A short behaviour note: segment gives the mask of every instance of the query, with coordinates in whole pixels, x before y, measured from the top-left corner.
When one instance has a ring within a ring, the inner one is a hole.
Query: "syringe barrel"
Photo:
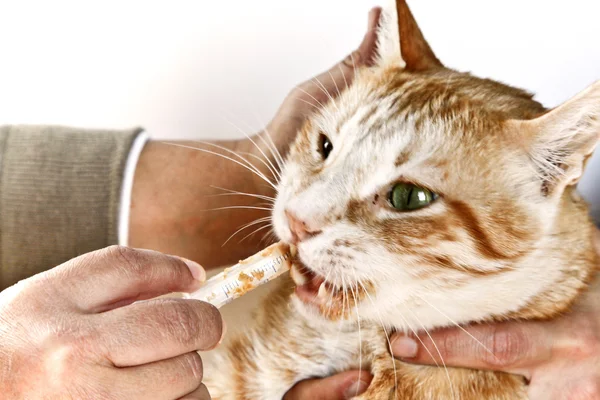
[[[295,247],[279,242],[244,260],[209,279],[203,287],[189,295],[190,298],[208,302],[219,308],[240,297],[257,287],[262,285],[290,270],[292,260],[295,255]]]

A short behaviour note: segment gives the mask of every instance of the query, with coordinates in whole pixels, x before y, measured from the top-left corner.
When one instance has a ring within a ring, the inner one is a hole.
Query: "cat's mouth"
[[[350,310],[354,309],[365,297],[369,295],[367,291],[373,291],[374,285],[369,282],[359,283],[361,290],[356,286],[347,286],[341,287],[328,281],[324,277],[305,265],[297,258],[293,261],[290,273],[292,279],[296,285],[295,294],[300,301],[308,306],[317,308],[323,316],[331,320],[348,319],[351,314]]]
[[[330,305],[338,300],[342,301],[342,290],[326,280],[324,277],[318,274],[306,266],[300,260],[295,260],[292,265],[290,274],[296,285],[295,293],[300,300],[306,304],[311,304],[319,306]]]

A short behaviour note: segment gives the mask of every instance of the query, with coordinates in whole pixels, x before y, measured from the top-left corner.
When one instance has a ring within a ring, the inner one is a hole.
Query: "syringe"
[[[207,302],[219,308],[240,297],[257,287],[262,285],[290,270],[292,260],[295,256],[296,250],[294,246],[279,242],[244,260],[209,279],[202,288],[190,294],[186,297]]]

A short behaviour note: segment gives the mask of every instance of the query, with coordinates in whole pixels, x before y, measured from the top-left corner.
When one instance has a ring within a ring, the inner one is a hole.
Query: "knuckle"
[[[195,342],[198,337],[201,321],[197,313],[187,303],[174,301],[167,309],[163,316],[166,321],[166,325],[169,327],[170,333],[182,343],[187,344]]]
[[[125,246],[113,245],[106,248],[106,256],[110,259],[114,259],[120,261],[120,265],[124,268],[128,270],[133,270],[135,271],[141,269],[140,256],[139,251]]]
[[[438,347],[442,358],[454,356],[458,353],[460,354],[461,349],[464,348],[463,339],[458,332],[452,332],[450,333],[446,333],[439,342]],[[431,354],[438,355],[434,348],[434,352]]]
[[[164,280],[166,284],[176,282],[181,282],[183,278],[189,276],[189,271],[184,262],[176,257],[170,256],[157,252],[142,251],[128,247],[115,245],[106,249],[108,256],[119,261],[117,265],[121,270],[122,274],[135,283],[143,287],[156,280]],[[171,285],[166,288],[170,289]]]
[[[581,318],[575,325],[571,331],[574,337],[573,346],[571,346],[573,352],[577,353],[576,356],[592,356],[599,353],[600,345],[600,339],[597,332],[597,328],[591,318]]]
[[[518,327],[512,326],[509,328],[505,326],[494,326],[487,341],[489,352],[481,348],[481,353],[483,357],[483,361],[491,367],[507,367],[515,365],[521,358],[529,353],[530,348],[529,339],[523,330]]]
[[[74,342],[69,341],[55,345],[48,355],[45,365],[53,378],[52,380],[56,383],[57,387],[73,387],[73,378],[79,374],[82,363],[84,359],[81,348]]]
[[[356,64],[356,61],[357,57],[361,54],[356,50],[346,56],[342,61],[342,65],[343,65],[349,68],[354,68]]]
[[[303,84],[295,86],[292,90],[291,90],[286,98],[287,102],[296,102],[297,99],[301,99],[305,97],[306,96],[304,92],[305,89],[302,88]]]
[[[182,361],[183,367],[196,382],[201,382],[203,377],[203,365],[202,360],[199,354],[195,352],[186,354],[182,357]]]

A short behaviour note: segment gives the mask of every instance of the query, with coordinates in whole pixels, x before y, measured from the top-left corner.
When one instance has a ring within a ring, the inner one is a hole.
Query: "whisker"
[[[344,71],[341,66],[341,63],[337,65],[339,69],[342,74],[343,79],[345,84],[345,88],[347,91],[349,87],[348,82],[345,75]]]
[[[320,112],[328,114],[325,116],[331,119],[331,120],[335,120],[335,119],[332,113],[317,99],[309,93],[303,89],[299,87],[297,88],[316,101],[320,106],[320,108],[315,106]],[[303,101],[305,100],[300,98],[298,98]]]
[[[242,160],[254,169],[256,172],[261,174],[266,177],[257,167],[257,166],[251,163],[248,159],[244,158],[241,154],[246,154],[251,156],[256,159],[257,159],[267,167],[271,173],[276,179],[276,174],[261,158],[253,154],[249,153],[239,153],[222,146],[218,145],[214,143],[201,141],[196,141],[197,143],[215,147],[219,149],[227,152],[233,155]],[[271,180],[268,181],[273,184]],[[243,131],[241,132],[246,134]],[[226,122],[230,123],[229,121]]]
[[[359,373],[358,380],[360,381],[362,370],[362,344],[361,325],[361,321],[359,312],[358,307],[358,300],[352,287],[350,287],[351,293],[354,299],[356,315],[357,315],[358,327],[359,349]]]
[[[308,92],[300,87],[298,85],[298,89],[304,93],[317,102],[322,109],[325,109],[325,106],[321,102]],[[319,108],[318,106],[317,108]]]
[[[334,99],[326,88],[322,83],[316,76],[313,80],[314,83],[316,81],[317,86],[320,88],[329,99],[334,106],[338,111],[339,113],[339,109]]]
[[[251,206],[228,206],[226,207],[222,207],[210,209],[200,210],[203,211],[215,211],[231,209],[252,209],[268,211],[272,211],[272,208],[259,207]]]
[[[392,353],[392,348],[390,339],[389,335],[382,318],[381,314],[375,304],[372,298],[364,286],[361,281],[356,280],[369,300],[377,314],[380,324],[384,332],[388,346],[388,350]],[[393,367],[394,373],[394,380],[395,398],[398,398],[398,380],[396,363],[392,356],[392,360],[391,362]],[[354,271],[354,272],[356,276],[356,271]]]
[[[245,161],[249,163],[249,166],[227,156],[216,152],[201,148],[175,143],[163,142],[168,145],[199,151],[218,156],[233,162],[239,165],[255,174],[262,179],[267,183],[273,188],[277,190],[276,186],[263,174],[259,171],[250,163],[246,159]],[[214,144],[206,143],[218,147],[222,147]],[[228,149],[225,150],[232,152],[237,155],[236,153]]]
[[[223,193],[211,195],[207,195],[210,197],[216,197],[221,196],[234,195],[247,196],[256,198],[271,202],[275,202],[275,198],[268,196],[261,195],[243,192],[233,190],[220,187],[212,185],[209,187],[225,191],[228,193]]]
[[[279,172],[276,168],[276,167],[272,166],[272,164],[269,160],[269,163],[265,162],[262,158],[257,156],[257,155],[247,152],[239,152],[240,155],[244,155],[249,156],[261,162],[269,171],[275,180],[275,183],[279,183],[281,176]]]
[[[267,128],[265,127],[263,131],[264,131],[265,135],[268,140],[265,140],[270,144],[271,150],[274,155],[276,158],[280,170],[283,170],[283,165],[284,167],[285,162],[279,151],[276,146]],[[261,137],[262,139],[262,134]]]
[[[304,99],[300,98],[297,99],[313,107],[318,110],[319,108],[320,110],[319,106],[316,105]]]
[[[419,295],[415,293],[415,297],[416,296],[420,299],[426,303],[435,310],[450,321],[450,322],[461,330],[465,333],[470,337],[484,349],[497,360],[500,361],[490,349],[488,348],[481,342],[465,329],[436,307],[427,301],[426,299]]]
[[[269,217],[264,217],[251,222],[246,224],[237,230],[230,236],[228,238],[222,245],[221,247],[224,247],[235,235],[244,230],[254,225],[261,223],[267,222],[271,219],[270,215]]]
[[[221,193],[219,194],[207,195],[207,197],[213,197],[234,196],[246,196],[255,198],[267,201],[271,203],[275,203],[275,200],[258,195],[249,194],[245,193]]]
[[[343,274],[340,275],[342,282],[342,311],[340,320],[338,324],[338,330],[336,338],[336,344],[340,343],[339,342],[339,338],[344,320],[345,320],[345,280]]]
[[[226,121],[241,133],[252,143],[265,159],[271,167],[267,166],[271,172],[272,173],[277,176],[279,176],[279,173],[276,168],[272,163],[269,158],[252,138],[243,130],[237,126],[237,125],[230,121]],[[258,159],[266,165],[267,165],[263,160],[256,156],[254,156]]]
[[[356,78],[357,74],[356,61],[352,52],[350,55],[352,62],[354,73],[354,78]],[[356,100],[358,103],[359,99],[358,96],[358,91],[356,94]]]
[[[244,241],[245,239],[258,232],[262,230],[270,227],[271,225],[269,224],[258,228],[252,232],[241,239],[238,243],[240,243]]]
[[[268,133],[267,128],[264,128],[262,133],[258,134],[258,137],[262,142],[266,146],[273,157],[274,160],[277,165],[279,172],[279,177],[281,180],[281,172],[283,168],[283,163],[281,159],[281,156],[273,141],[271,139]],[[265,135],[271,140],[268,141],[262,136]]]
[[[269,242],[274,242],[277,238],[274,232],[272,226],[271,229],[264,234],[261,239],[260,242],[261,243],[268,241]]]
[[[281,157],[279,153],[272,140],[271,143],[267,142],[262,136],[266,135],[268,139],[271,139],[269,135],[265,128],[263,128],[256,136],[267,146],[274,159],[277,164],[279,171],[281,171],[283,166],[283,162],[279,160]],[[258,122],[259,126],[264,127],[268,126],[263,122],[262,122],[258,114],[255,111],[253,114]],[[241,123],[247,128],[250,133],[256,130],[256,129],[246,122],[242,120]],[[224,121],[230,123],[232,122],[224,117]]]
[[[405,306],[405,308],[413,317],[419,324],[426,333],[429,338],[432,342],[436,351],[440,358],[442,364],[445,371],[446,376],[449,383],[452,397],[454,399],[456,398],[455,393],[454,386],[450,377],[448,369],[441,353],[437,345],[429,332],[414,313],[410,309],[409,307]]]
[[[268,147],[276,162],[279,168],[279,172],[283,170],[284,161],[267,128],[268,124],[263,122],[260,117],[257,113],[253,113],[256,119],[259,124],[259,126],[264,127],[258,135],[262,142]],[[262,136],[266,136],[266,140],[264,137]]]
[[[333,82],[336,89],[338,99],[341,95],[341,93],[337,84],[331,72],[329,72],[329,75]]]
[[[420,342],[422,346],[434,362],[437,367],[439,367],[439,363],[438,363],[433,355],[425,345],[423,341],[421,340],[416,331],[404,316],[401,313],[397,315],[403,320],[406,325],[412,332],[416,339]]]

